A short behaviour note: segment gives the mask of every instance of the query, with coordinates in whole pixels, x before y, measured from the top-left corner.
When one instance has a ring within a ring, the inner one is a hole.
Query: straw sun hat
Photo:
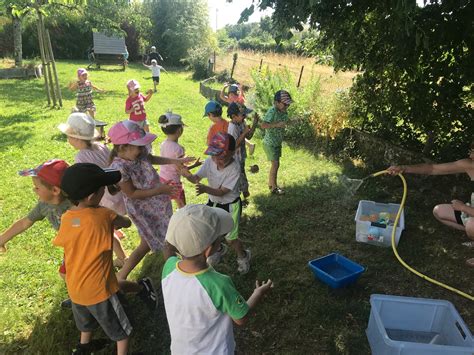
[[[76,112],[71,114],[68,118],[67,123],[62,123],[57,127],[60,131],[70,137],[85,140],[92,140],[100,137],[99,132],[95,128],[95,121],[85,113]]]

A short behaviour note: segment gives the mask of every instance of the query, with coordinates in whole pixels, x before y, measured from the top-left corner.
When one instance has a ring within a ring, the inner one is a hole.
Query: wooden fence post
[[[261,58],[259,66],[259,71],[261,71],[263,63],[263,58]]]
[[[214,61],[213,66],[213,71],[215,74],[216,70],[216,51],[214,51],[213,56]]]
[[[304,64],[301,68],[299,77],[297,86],[299,89],[300,85],[302,76],[304,68]]]
[[[237,61],[238,55],[237,53],[234,53],[233,58],[233,63],[230,75],[230,78],[233,78],[233,75]]]

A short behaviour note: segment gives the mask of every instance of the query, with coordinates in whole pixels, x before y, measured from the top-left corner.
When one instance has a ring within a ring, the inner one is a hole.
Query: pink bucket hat
[[[138,146],[144,146],[149,144],[153,142],[157,137],[156,135],[149,133],[145,132],[141,127],[132,121],[126,120],[117,123],[109,129],[108,135],[112,143],[116,145],[127,144]]]
[[[87,74],[88,73],[86,69],[84,68],[79,68],[77,71],[77,76],[79,77],[83,75],[83,74]]]
[[[127,82],[127,88],[131,91],[133,91],[141,87],[137,80],[133,79],[132,79]]]

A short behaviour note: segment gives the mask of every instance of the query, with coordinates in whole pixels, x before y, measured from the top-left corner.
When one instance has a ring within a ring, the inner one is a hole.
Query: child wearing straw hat
[[[66,123],[61,123],[57,128],[66,135],[69,144],[78,151],[75,157],[75,163],[92,163],[97,165],[102,168],[106,168],[109,166],[110,152],[106,146],[96,141],[99,135],[95,128],[95,123],[93,119],[84,113],[77,112],[70,115]],[[126,210],[123,195],[120,191],[113,191],[113,195],[107,188],[101,201],[101,206],[111,209],[121,215],[126,215]],[[125,235],[120,230],[114,230],[114,249],[117,259],[114,263],[118,267],[122,266],[127,256],[121,244],[120,240]]]

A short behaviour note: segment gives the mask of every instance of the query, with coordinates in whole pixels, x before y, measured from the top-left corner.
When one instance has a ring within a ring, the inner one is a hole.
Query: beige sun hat
[[[60,131],[70,137],[85,140],[92,140],[101,137],[99,133],[95,128],[95,121],[91,117],[84,113],[78,112],[73,112],[68,118],[67,123],[62,123],[57,127]]]
[[[192,257],[200,254],[219,237],[225,235],[231,231],[233,227],[233,220],[231,214],[221,208],[210,207],[206,205],[195,204],[193,205],[188,205],[176,211],[172,216],[169,223],[166,235],[166,241],[173,245],[183,257]]]

